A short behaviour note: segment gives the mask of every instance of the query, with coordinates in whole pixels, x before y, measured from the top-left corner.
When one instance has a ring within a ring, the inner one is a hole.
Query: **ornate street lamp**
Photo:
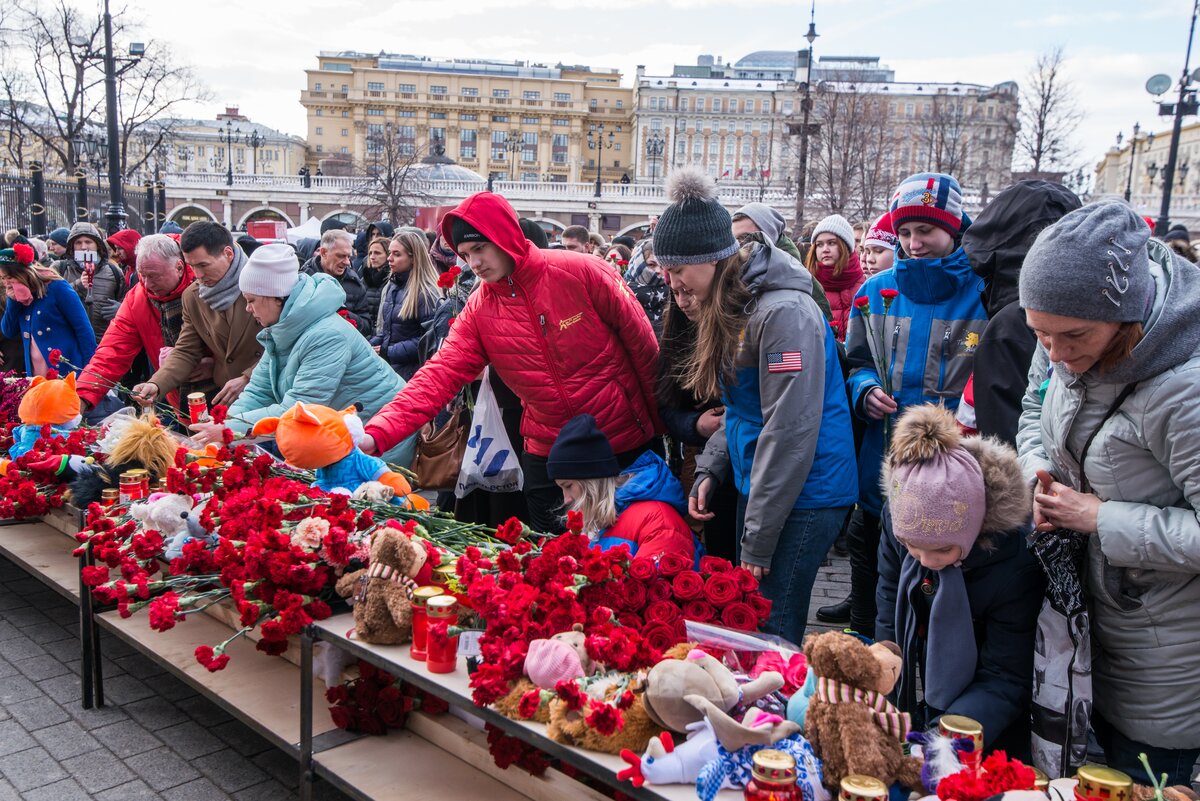
[[[615,132],[610,131],[606,140],[604,134],[604,126],[602,122],[593,129],[588,131],[587,142],[589,150],[597,150],[595,159],[596,165],[595,197],[601,197],[601,167],[603,151],[614,147]]]
[[[652,185],[656,185],[657,173],[656,167],[663,155],[665,147],[665,140],[659,133],[653,132],[646,142],[646,152],[651,164]]]

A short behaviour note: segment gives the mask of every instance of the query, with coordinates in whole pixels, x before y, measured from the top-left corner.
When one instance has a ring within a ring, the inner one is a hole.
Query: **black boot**
[[[846,624],[850,622],[851,616],[851,604],[850,597],[838,603],[832,605],[820,607],[816,612],[816,618],[820,621],[832,624]]]

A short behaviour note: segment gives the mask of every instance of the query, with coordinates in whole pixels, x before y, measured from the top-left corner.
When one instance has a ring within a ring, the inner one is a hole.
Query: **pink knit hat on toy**
[[[559,681],[577,679],[585,674],[578,653],[568,644],[559,640],[547,639],[538,639],[530,643],[525,662],[525,669],[531,681],[540,688],[552,691]]]

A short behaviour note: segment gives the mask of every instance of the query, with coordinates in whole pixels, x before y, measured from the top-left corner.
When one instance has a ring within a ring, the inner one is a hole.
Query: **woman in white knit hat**
[[[851,225],[844,217],[835,214],[822,219],[813,231],[812,245],[806,254],[805,265],[814,278],[823,288],[832,312],[832,324],[839,342],[844,341],[847,331],[848,320],[856,293],[865,280],[864,272],[860,265],[854,230]]]
[[[360,416],[366,421],[403,389],[405,383],[373,349],[349,320],[342,316],[346,296],[337,280],[325,274],[300,275],[298,261],[290,245],[270,244],[256,249],[243,269],[238,282],[248,311],[263,327],[257,338],[265,350],[240,398],[229,408],[226,426],[237,434],[245,434],[259,419],[280,415],[299,401],[340,409],[361,403]],[[386,461],[407,466],[412,461],[414,438],[410,437],[382,456]],[[220,441],[223,425],[199,424],[192,427],[199,442]]]

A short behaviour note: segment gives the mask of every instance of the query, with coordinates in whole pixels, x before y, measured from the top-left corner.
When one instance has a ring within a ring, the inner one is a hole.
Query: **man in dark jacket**
[[[323,272],[337,279],[346,295],[345,315],[363,335],[368,337],[373,333],[374,325],[370,314],[366,285],[362,278],[351,266],[353,236],[342,229],[333,229],[322,235],[320,247],[315,255],[301,266],[301,272],[311,275]]]
[[[1040,232],[1069,212],[1081,207],[1081,200],[1063,185],[1039,180],[1020,181],[999,193],[983,211],[963,236],[962,245],[973,271],[984,280],[983,301],[990,321],[980,337],[975,356],[973,380],[976,428],[981,435],[992,435],[1014,445],[1030,364],[1038,340],[1026,324],[1025,315],[1018,302],[1018,276],[1026,255]]]

